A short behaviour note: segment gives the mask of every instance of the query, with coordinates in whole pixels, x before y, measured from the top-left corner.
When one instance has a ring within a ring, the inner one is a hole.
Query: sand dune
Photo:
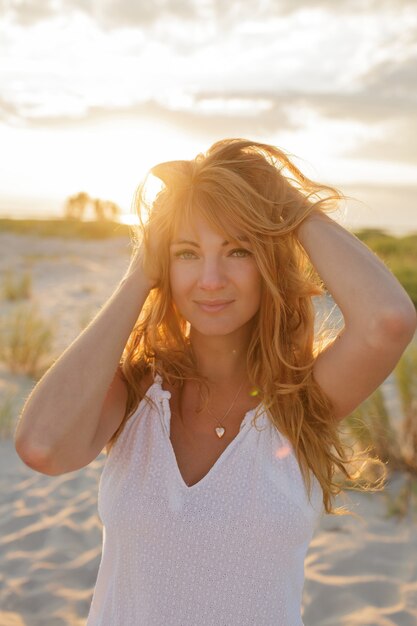
[[[33,471],[18,458],[11,440],[0,441],[0,626],[85,626],[101,555],[102,529],[97,510],[98,483],[105,458],[103,453],[85,469],[52,478]],[[347,506],[361,517],[323,517],[317,527],[306,558],[306,580],[303,599],[303,616],[306,626],[415,626],[417,622],[417,516],[411,513],[400,522],[386,517],[386,493],[363,494],[348,491],[348,499],[339,497],[338,504]],[[11,266],[18,272],[31,270],[33,277],[33,299],[45,315],[57,321],[58,332],[54,349],[58,355],[79,333],[87,317],[91,317],[110,295],[128,265],[129,248],[127,239],[86,242],[0,234],[0,246],[6,254],[0,262],[0,272]],[[22,375],[11,375],[2,364],[0,370],[0,393],[12,390],[15,394],[16,415],[34,382]],[[398,474],[388,484],[387,493],[398,493],[403,478]],[[0,303],[2,316],[12,311],[14,304],[4,301]]]

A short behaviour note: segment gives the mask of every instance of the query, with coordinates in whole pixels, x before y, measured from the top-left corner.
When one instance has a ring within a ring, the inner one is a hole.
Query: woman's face
[[[250,321],[259,309],[262,279],[248,241],[239,240],[224,241],[224,237],[211,227],[203,217],[196,217],[193,224],[194,228],[181,227],[170,245],[170,281],[173,300],[179,312],[190,324],[193,329],[204,335],[227,335],[239,329]]]

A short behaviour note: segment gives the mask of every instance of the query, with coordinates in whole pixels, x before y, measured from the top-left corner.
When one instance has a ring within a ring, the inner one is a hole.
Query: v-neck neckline
[[[164,431],[166,436],[167,443],[173,463],[177,477],[182,488],[189,492],[195,490],[210,479],[224,460],[225,456],[230,453],[231,449],[237,445],[237,441],[241,438],[243,433],[247,430],[248,422],[249,417],[261,408],[262,402],[255,407],[246,412],[242,420],[238,433],[229,443],[204,476],[198,481],[192,485],[188,485],[185,481],[180,471],[175,453],[170,436],[170,429],[172,413],[171,409],[170,400],[172,396],[170,391],[163,389],[163,383],[161,375],[156,375],[154,384],[158,385],[162,393],[161,397],[163,404],[164,415],[163,420]],[[249,430],[253,425],[249,424]]]

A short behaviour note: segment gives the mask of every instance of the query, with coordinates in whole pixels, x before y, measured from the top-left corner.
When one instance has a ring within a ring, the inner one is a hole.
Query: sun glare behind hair
[[[143,195],[144,204],[138,203],[134,200],[132,203],[131,210],[128,216],[129,222],[127,223],[135,224],[139,224],[139,217],[143,224],[148,223],[149,215],[146,207],[152,205],[157,195],[162,189],[164,185],[163,181],[149,172],[144,180]],[[140,215],[137,214],[139,210]]]

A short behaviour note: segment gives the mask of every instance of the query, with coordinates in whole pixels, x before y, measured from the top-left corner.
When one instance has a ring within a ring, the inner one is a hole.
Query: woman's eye
[[[191,257],[189,256],[186,255],[191,255],[192,258],[196,254],[192,251],[187,250],[183,250],[183,251],[176,252],[174,256],[176,257],[174,258],[180,258],[187,259]]]
[[[195,258],[196,256],[195,252],[190,250],[183,250],[175,253],[174,256],[176,258],[183,259],[185,260]],[[238,249],[230,250],[230,256],[234,256],[239,258],[243,258],[251,255],[252,253],[248,250],[242,248]]]
[[[240,249],[236,249],[231,251],[231,254],[234,255],[236,254],[237,256],[242,257],[248,256],[252,254],[250,251],[242,248]]]

